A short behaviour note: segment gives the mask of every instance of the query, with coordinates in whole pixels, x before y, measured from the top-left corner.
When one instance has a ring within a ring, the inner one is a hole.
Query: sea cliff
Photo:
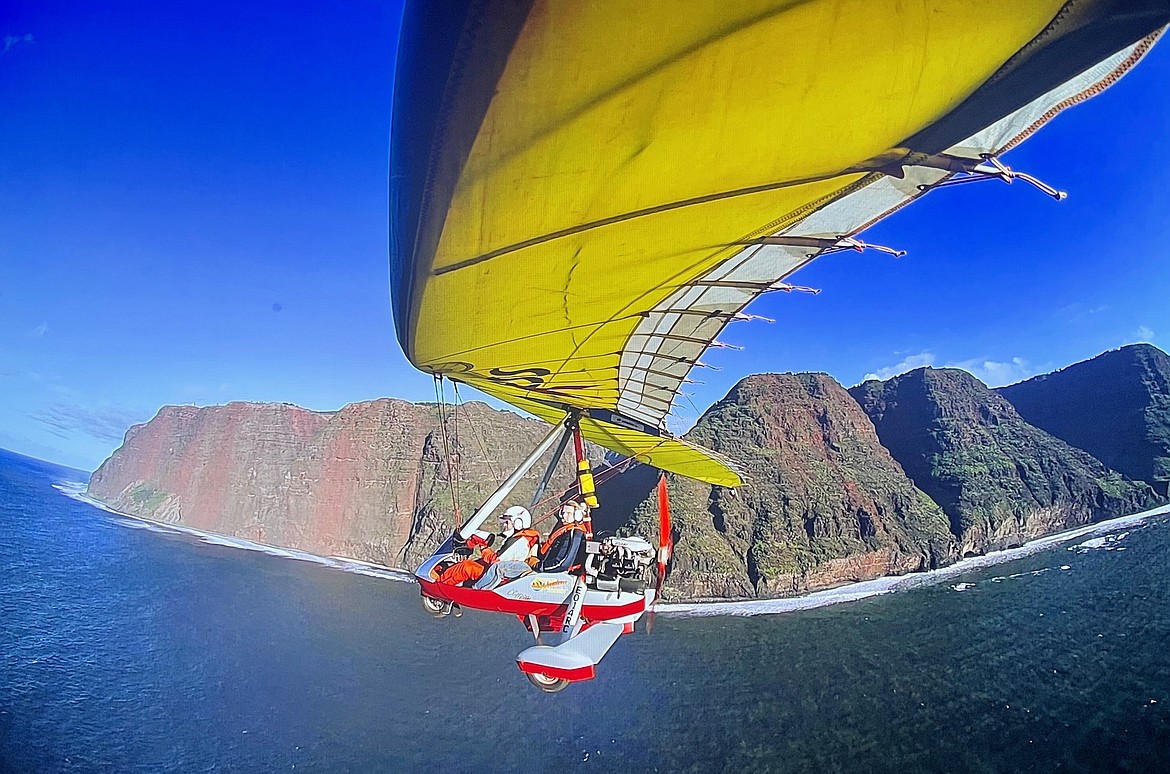
[[[775,596],[946,565],[961,557],[1019,544],[1045,533],[1151,507],[1160,499],[1150,484],[1111,469],[1088,451],[1096,436],[1072,442],[1029,423],[1028,415],[1053,415],[1042,403],[1077,391],[1074,367],[1060,373],[1061,393],[1029,388],[1027,411],[1017,410],[1009,400],[1030,383],[994,392],[965,371],[924,369],[847,390],[826,374],[762,374],[745,378],[702,416],[686,438],[728,456],[747,472],[747,484],[734,491],[671,476],[676,551],[665,593],[675,599]],[[435,405],[384,399],[353,404],[335,412],[313,412],[286,404],[233,403],[214,407],[170,406],[128,432],[123,445],[91,476],[89,495],[129,514],[276,545],[407,568],[415,566],[512,470],[547,431],[547,425],[473,402],[440,415]],[[1111,406],[1121,416],[1138,411],[1145,421],[1110,423],[1107,449],[1137,448],[1152,460],[1118,457],[1161,485],[1166,449],[1161,439],[1162,406],[1170,405],[1170,388],[1160,376],[1163,353],[1140,350],[1137,366],[1111,378],[1138,382],[1132,407]],[[638,466],[600,486],[602,505],[594,517],[598,528],[655,535],[654,470]],[[510,501],[527,503],[546,464],[543,460],[523,481]],[[562,459],[553,488],[573,482],[572,465]],[[604,452],[591,448],[590,458],[600,464]]]
[[[386,399],[352,404],[334,413],[313,412],[287,404],[232,403],[214,407],[168,406],[149,422],[130,429],[123,444],[91,477],[88,494],[128,514],[327,555],[340,555],[395,566],[411,566],[427,555],[452,531],[456,505],[463,514],[474,508],[549,430],[546,424],[478,403],[463,404],[456,413],[446,413],[443,432],[434,406]],[[518,488],[517,499],[527,502],[546,463],[540,463]],[[563,460],[557,476],[562,482],[573,477],[573,466]]]

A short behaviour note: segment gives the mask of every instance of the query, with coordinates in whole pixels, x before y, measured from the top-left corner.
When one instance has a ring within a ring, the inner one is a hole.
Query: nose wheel
[[[451,613],[451,603],[433,598],[424,594],[420,596],[423,609],[430,615],[435,618],[443,618]]]
[[[561,691],[569,685],[569,680],[562,678],[554,678],[542,673],[527,673],[526,671],[525,675],[532,684],[541,690],[548,693],[555,693]]]

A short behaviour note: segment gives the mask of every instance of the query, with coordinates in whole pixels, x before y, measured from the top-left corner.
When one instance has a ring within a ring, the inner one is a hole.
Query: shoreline
[[[181,534],[197,538],[206,544],[257,552],[279,557],[312,563],[351,573],[401,582],[414,582],[414,574],[407,570],[343,556],[324,556],[299,549],[276,546],[260,543],[243,538],[214,533],[187,526],[160,521],[118,511],[78,490],[63,483],[53,485],[55,489],[67,497],[94,507],[109,514],[130,521],[122,522],[123,526],[136,529],[146,529],[160,533]]]
[[[1086,536],[1099,536],[1137,526],[1150,519],[1170,513],[1169,504],[1142,512],[1086,525],[1032,540],[1020,546],[962,559],[948,566],[924,572],[882,577],[835,586],[792,597],[737,600],[707,600],[691,602],[663,603],[656,606],[655,613],[671,617],[743,616],[772,615],[830,606],[940,583],[968,571],[992,566],[1028,556]],[[61,482],[52,486],[66,496],[132,522],[124,526],[193,536],[208,544],[259,552],[279,557],[315,563],[345,572],[407,583],[414,582],[413,572],[407,570],[343,556],[324,556],[297,549],[279,547],[159,521],[117,511],[89,496],[73,482]]]
[[[677,617],[700,617],[717,615],[746,616],[777,614],[819,608],[916,588],[935,585],[969,571],[993,566],[1029,556],[1087,536],[1097,537],[1134,527],[1159,516],[1170,515],[1170,504],[1142,512],[1082,526],[1034,539],[1020,546],[962,559],[948,566],[929,571],[898,576],[886,576],[832,587],[793,597],[740,600],[714,600],[695,602],[663,603],[657,607],[657,613]]]

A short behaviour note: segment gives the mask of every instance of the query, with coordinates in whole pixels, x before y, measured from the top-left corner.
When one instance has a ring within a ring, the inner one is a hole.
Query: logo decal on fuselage
[[[567,585],[567,581],[563,579],[550,579],[546,580],[542,579],[534,579],[531,583],[531,588],[538,590],[558,589],[563,588]]]
[[[562,633],[569,633],[575,626],[580,616],[581,610],[577,603],[580,601],[582,592],[582,585],[578,583],[575,585],[571,600],[569,604],[569,610],[563,620]]]

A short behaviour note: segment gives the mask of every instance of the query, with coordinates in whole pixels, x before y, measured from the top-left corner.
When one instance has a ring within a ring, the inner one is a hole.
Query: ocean
[[[416,587],[398,573],[286,551],[240,550],[248,544],[172,530],[114,514],[78,499],[86,474],[0,451],[0,770],[15,772],[431,772],[536,771],[935,772],[1168,771],[1170,765],[1170,518],[1165,511],[1039,543],[1001,562],[843,589],[802,602],[664,607],[649,636],[642,629],[618,642],[600,666],[598,678],[553,695],[540,693],[516,670],[514,658],[530,637],[515,619],[473,611],[435,622],[422,611]]]

